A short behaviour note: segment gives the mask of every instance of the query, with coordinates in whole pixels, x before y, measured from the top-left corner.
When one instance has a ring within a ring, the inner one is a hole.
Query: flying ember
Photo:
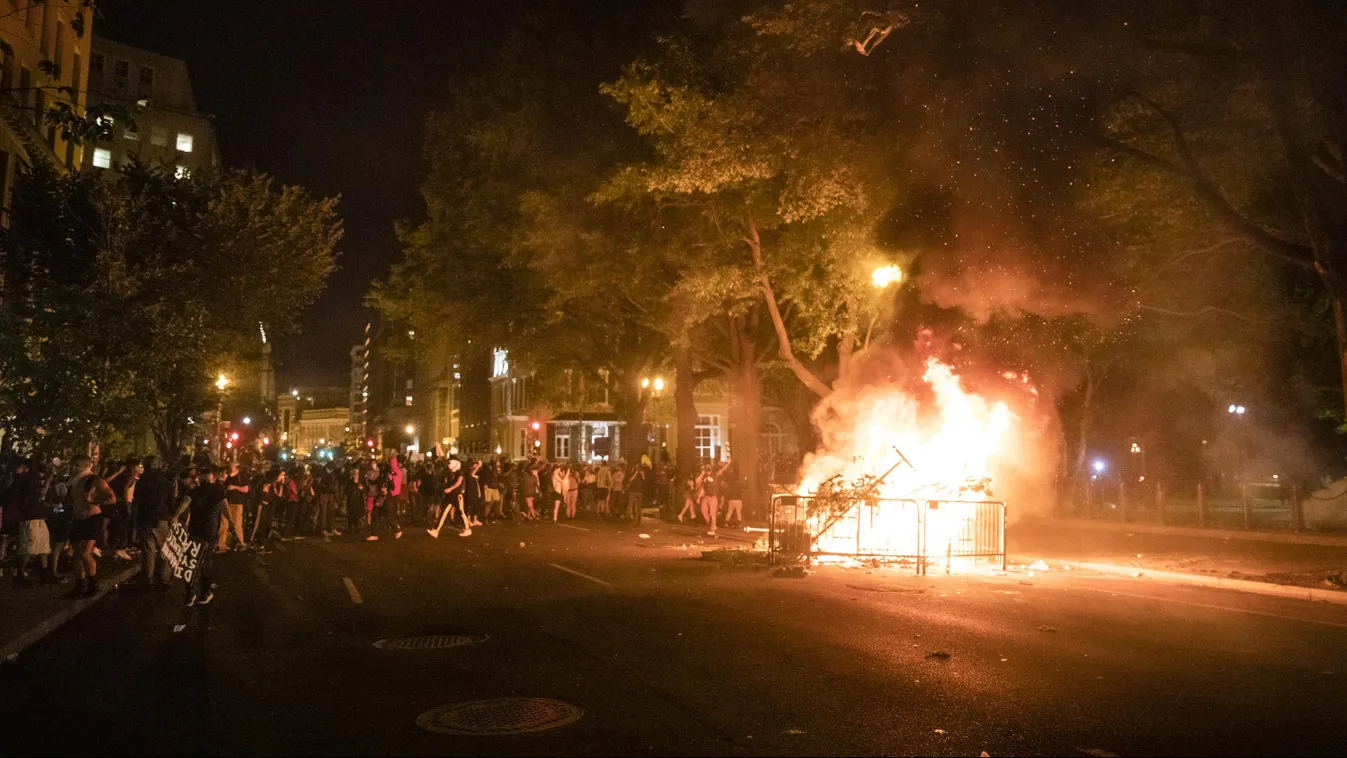
[[[813,555],[910,558],[950,567],[954,557],[990,557],[1003,552],[1004,505],[992,499],[998,465],[1018,428],[1019,418],[1005,402],[992,400],[967,390],[951,366],[935,358],[926,359],[920,385],[908,391],[896,386],[873,386],[828,398],[815,417],[821,436],[820,450],[806,458],[797,492],[811,496],[807,519]]]

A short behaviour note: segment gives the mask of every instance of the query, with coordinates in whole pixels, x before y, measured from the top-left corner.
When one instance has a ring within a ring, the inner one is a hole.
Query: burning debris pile
[[[994,499],[1003,468],[1013,468],[1026,441],[1022,420],[1005,400],[989,398],[968,390],[951,365],[931,356],[923,360],[919,383],[867,383],[854,390],[840,389],[821,403],[814,416],[822,440],[818,450],[805,459],[800,482],[794,489],[800,503],[795,509],[808,535],[810,556],[820,560],[883,559],[912,560],[920,566],[970,563],[977,557],[996,557],[1004,555],[1004,504]],[[1007,374],[1022,390],[1033,393],[1023,376]]]

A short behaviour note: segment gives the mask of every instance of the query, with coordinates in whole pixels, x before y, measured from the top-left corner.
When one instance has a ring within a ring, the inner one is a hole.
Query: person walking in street
[[[73,544],[77,582],[75,594],[87,597],[96,594],[98,585],[96,559],[94,552],[98,540],[102,537],[104,526],[104,509],[112,507],[116,501],[116,496],[105,480],[94,473],[92,460],[86,455],[77,455],[73,462],[77,474],[70,490],[74,519],[71,535]]]
[[[240,474],[237,462],[231,462],[228,469],[228,474],[224,481],[227,503],[221,519],[216,550],[221,553],[227,552],[231,529],[235,537],[237,550],[245,550],[247,545],[243,535],[243,514],[244,504],[250,489],[248,482]]]
[[[599,465],[595,475],[595,491],[596,513],[605,518],[611,515],[610,504],[610,497],[613,481],[612,472],[608,463],[605,459]]]
[[[28,567],[34,557],[38,558],[41,570],[40,580],[47,584],[47,569],[51,550],[49,534],[44,517],[43,506],[50,479],[43,463],[37,460],[23,462],[24,471],[15,482],[15,496],[5,508],[16,507],[15,517],[18,522],[18,540],[17,551],[19,561],[14,581],[16,588],[27,588],[31,583],[27,575]]]
[[[482,461],[476,460],[469,462],[468,471],[464,477],[463,490],[463,505],[467,522],[473,527],[480,527],[483,523],[481,519],[484,502],[480,471],[482,467]]]
[[[170,520],[173,514],[172,496],[173,484],[166,474],[160,461],[156,456],[147,456],[144,461],[145,471],[137,485],[134,503],[138,522],[141,526],[142,568],[141,582],[147,587],[167,589],[171,579],[171,568],[166,561],[160,561],[160,551],[167,542],[170,531]]]
[[[220,529],[220,524],[227,501],[226,490],[221,482],[226,478],[228,471],[224,466],[217,469],[208,466],[203,474],[198,477],[198,484],[181,502],[176,515],[180,516],[185,511],[188,517],[188,539],[197,545],[197,564],[187,585],[186,606],[209,604],[214,599],[213,567],[214,550]]]
[[[535,501],[539,495],[540,487],[537,468],[530,462],[523,463],[520,479],[520,491],[526,510],[525,516],[529,520],[535,520],[539,517],[535,506]]]
[[[698,483],[701,493],[701,505],[703,518],[709,526],[707,536],[716,536],[717,528],[718,509],[721,497],[721,476],[728,466],[728,462],[718,468],[709,463],[704,465],[702,472],[698,479]]]
[[[388,478],[388,495],[385,501],[385,517],[393,533],[394,539],[400,539],[403,535],[400,525],[400,513],[404,509],[407,495],[406,478],[406,472],[401,466],[400,457],[395,455],[390,460]]]
[[[144,466],[140,459],[132,457],[127,459],[121,469],[108,483],[116,498],[116,503],[105,515],[108,519],[108,543],[115,557],[125,562],[133,559],[128,550],[133,540],[133,517],[132,504],[138,482],[144,471]]]
[[[637,524],[641,522],[646,479],[645,463],[641,463],[633,466],[631,474],[624,483],[627,489],[627,514],[631,521]]]
[[[689,476],[684,479],[682,488],[683,492],[684,504],[677,516],[677,520],[682,523],[686,515],[695,521],[697,517],[697,512],[696,503],[700,500],[697,490],[698,489],[696,477]]]
[[[726,526],[738,527],[742,526],[743,497],[744,483],[737,463],[731,463],[726,473],[723,477],[724,493],[727,505],[727,509],[724,520]]]
[[[436,528],[426,530],[432,538],[438,538],[440,530],[443,528],[445,520],[456,510],[462,515],[464,525],[459,535],[465,537],[472,535],[471,526],[466,515],[462,513],[462,496],[464,484],[460,461],[456,459],[451,459],[448,464],[448,472],[444,481],[445,486],[442,492],[445,504]]]
[[[552,469],[551,480],[553,511],[553,519],[554,523],[558,521],[558,516],[563,505],[566,491],[566,473],[565,466],[558,464]]]

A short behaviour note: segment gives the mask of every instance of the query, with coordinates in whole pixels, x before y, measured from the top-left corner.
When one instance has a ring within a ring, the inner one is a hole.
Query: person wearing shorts
[[[73,544],[77,579],[76,594],[86,597],[96,594],[98,588],[97,573],[97,564],[94,554],[94,547],[104,534],[103,508],[110,508],[116,501],[116,496],[106,481],[94,473],[91,459],[85,455],[78,455],[73,462],[77,474],[70,489],[70,496],[74,512],[74,521],[71,531],[71,540]]]

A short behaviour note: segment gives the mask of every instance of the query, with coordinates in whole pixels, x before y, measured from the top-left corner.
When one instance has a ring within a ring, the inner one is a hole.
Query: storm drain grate
[[[488,639],[488,635],[479,633],[471,634],[433,635],[386,639],[375,642],[374,647],[385,650],[398,650],[405,651],[439,649],[482,643]]]
[[[581,718],[584,710],[572,704],[550,698],[499,698],[466,702],[444,706],[423,713],[417,720],[418,726],[426,730],[444,734],[486,736],[512,735],[544,731],[569,724]]]

